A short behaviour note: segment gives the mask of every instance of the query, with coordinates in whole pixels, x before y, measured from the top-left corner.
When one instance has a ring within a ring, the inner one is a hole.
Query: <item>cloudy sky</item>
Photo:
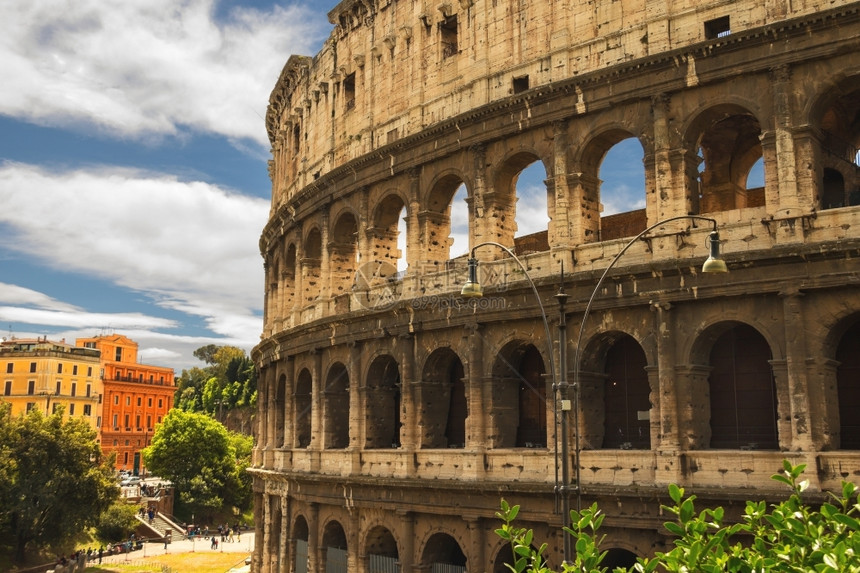
[[[232,344],[249,350],[258,342],[262,327],[263,271],[257,243],[268,213],[271,186],[265,165],[270,157],[264,122],[268,97],[290,54],[315,55],[332,28],[325,17],[336,1],[212,0],[3,0],[0,10],[0,240],[0,337],[45,336],[57,340],[117,332],[139,341],[141,362],[181,369],[202,365],[191,353],[203,344]],[[519,235],[546,227],[542,166],[520,177]],[[452,255],[467,250],[460,225]],[[462,225],[464,202],[453,216]],[[641,159],[632,163],[641,172]]]

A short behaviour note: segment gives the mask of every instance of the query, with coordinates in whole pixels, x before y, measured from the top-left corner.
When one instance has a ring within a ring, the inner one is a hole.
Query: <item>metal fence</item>
[[[370,554],[369,557],[369,564],[368,573],[400,573],[400,566],[397,558],[382,555]]]

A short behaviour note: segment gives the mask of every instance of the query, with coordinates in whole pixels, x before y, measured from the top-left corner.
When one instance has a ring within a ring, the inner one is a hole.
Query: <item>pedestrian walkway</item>
[[[167,554],[203,552],[211,552],[234,553],[238,562],[243,556],[250,558],[254,545],[254,539],[255,535],[253,530],[242,532],[238,540],[231,542],[221,542],[219,537],[218,549],[211,549],[211,536],[208,540],[201,536],[195,536],[191,539],[183,538],[173,540],[165,547],[163,541],[144,543],[142,548],[131,552],[104,556],[102,563],[120,563],[129,561],[144,561],[152,557]],[[250,566],[245,566],[231,570],[231,573],[238,573],[250,571]],[[97,563],[99,559],[95,556],[91,559],[91,563]]]

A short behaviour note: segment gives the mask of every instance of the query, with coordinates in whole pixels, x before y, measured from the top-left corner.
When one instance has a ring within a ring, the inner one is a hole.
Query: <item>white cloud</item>
[[[263,297],[263,272],[257,242],[268,215],[269,201],[231,193],[207,183],[181,181],[172,177],[119,168],[83,169],[57,172],[30,165],[8,162],[0,164],[0,223],[13,231],[0,239],[0,248],[37,258],[49,267],[96,276],[128,289],[148,293],[160,306],[204,318],[212,332],[254,340],[262,327],[258,316]],[[3,290],[0,301],[58,310],[72,310],[37,292],[19,288]],[[127,320],[106,320],[85,323],[135,326]],[[65,325],[57,315],[52,324]]]
[[[75,312],[81,310],[77,307],[57,300],[40,292],[27,288],[11,284],[0,282],[0,304],[26,305],[38,308],[56,311]],[[2,307],[0,307],[0,320],[4,320],[2,312]]]
[[[330,27],[320,13],[294,6],[277,7],[265,12],[247,8],[231,10],[228,22],[214,21],[214,0],[138,0],[3,0],[0,17],[6,24],[0,39],[0,114],[54,126],[89,124],[112,134],[136,139],[181,133],[184,127],[237,139],[249,138],[265,145],[264,117],[270,93],[287,58],[293,53],[312,54]]]

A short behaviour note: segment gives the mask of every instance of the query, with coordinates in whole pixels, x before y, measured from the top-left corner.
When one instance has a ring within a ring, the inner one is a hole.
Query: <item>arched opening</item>
[[[422,434],[420,438],[422,448],[464,448],[466,439],[466,420],[468,412],[464,380],[464,367],[456,353],[449,348],[441,348],[434,351],[427,360],[422,375],[422,384],[419,390]]]
[[[693,148],[699,150],[700,167],[698,171],[698,181],[693,185],[694,191],[690,198],[693,211],[699,213],[711,213],[764,205],[764,188],[748,188],[747,184],[751,170],[763,157],[761,141],[762,130],[758,119],[747,110],[735,105],[723,105],[706,110],[691,127],[691,140],[695,142]]]
[[[324,570],[327,573],[348,573],[348,547],[345,533],[343,528],[340,523],[333,521],[326,524],[322,538],[322,545],[325,549],[325,556]]]
[[[424,549],[422,557],[422,567],[428,567],[431,572],[447,573],[466,573],[467,560],[464,553],[455,539],[449,535],[444,533],[436,533],[430,537]]]
[[[400,447],[400,434],[401,422],[400,417],[401,397],[400,374],[397,362],[390,356],[379,356],[372,363],[368,372],[366,386],[366,402],[367,406],[365,447],[371,449]]]
[[[287,248],[283,273],[283,296],[282,294],[283,303],[282,316],[286,319],[294,308],[295,302],[295,277],[297,258],[297,250],[295,244],[291,243]]]
[[[367,555],[368,563],[368,572],[392,573],[400,571],[399,554],[396,541],[390,531],[384,527],[378,526],[371,529],[368,533],[366,540],[365,551]]]
[[[300,516],[296,519],[293,531],[295,546],[295,555],[294,559],[295,573],[308,573],[308,550],[309,530],[307,522],[304,517]]]
[[[267,255],[267,260],[268,266],[266,276],[266,317],[269,324],[277,328],[281,314],[281,310],[279,307],[279,282],[281,273],[280,268],[280,260],[278,251],[274,249]]]
[[[328,244],[330,253],[329,262],[329,274],[332,297],[348,293],[352,286],[358,264],[359,253],[357,240],[358,228],[355,216],[349,212],[345,212],[337,219],[332,232],[332,241]]]
[[[545,368],[542,356],[534,345],[523,341],[514,341],[505,346],[497,358],[493,370],[493,391],[491,417],[495,439],[494,447],[502,448],[519,447],[547,447],[547,382],[544,378]]]
[[[860,320],[845,332],[838,345],[835,358],[839,362],[836,373],[840,421],[840,448],[847,450],[860,450],[860,419],[857,414],[860,410]]]
[[[546,178],[546,171],[538,156],[530,152],[521,152],[507,158],[497,171],[494,182],[495,190],[492,200],[485,199],[482,216],[484,220],[493,222],[493,227],[485,229],[488,240],[496,241],[504,245],[513,245],[516,253],[521,255],[548,250],[548,230],[549,222],[548,193],[545,182]],[[501,253],[495,253],[491,256],[501,256]]]
[[[839,171],[831,168],[824,168],[821,197],[821,209],[829,209],[843,207],[846,203],[846,189],[844,177]]]
[[[650,386],[645,368],[647,364],[646,355],[637,341],[629,335],[623,335],[609,348],[606,358],[606,374],[604,398],[605,421],[603,448],[650,449]]]
[[[305,256],[301,262],[302,266],[302,278],[303,298],[305,305],[313,303],[320,296],[321,272],[322,241],[319,229],[313,228],[308,234],[305,240]]]
[[[447,175],[437,181],[427,198],[425,211],[419,214],[419,219],[421,239],[420,243],[425,250],[418,258],[422,263],[422,271],[433,272],[446,270],[448,261],[454,256],[466,253],[468,249],[469,225],[468,206],[466,202],[467,193],[464,181],[455,175]]]
[[[342,449],[349,446],[349,377],[346,367],[341,363],[336,363],[330,368],[323,391],[324,412],[323,417],[325,424],[324,445],[325,449]]]
[[[386,268],[396,272],[406,270],[407,226],[406,216],[407,214],[406,207],[403,200],[399,195],[392,193],[383,198],[375,209],[373,216],[373,226],[367,231],[371,242],[370,248],[371,258],[370,262],[384,263]],[[395,278],[385,275],[379,279]]]
[[[606,555],[601,563],[601,567],[605,567],[607,571],[613,571],[617,568],[622,568],[625,570],[629,570],[636,564],[637,556],[636,554],[628,550],[620,548],[610,548],[606,550]]]
[[[602,133],[589,142],[582,155],[582,171],[578,179],[581,190],[581,222],[586,242],[611,240],[635,235],[646,228],[645,203],[645,191],[644,152],[639,140],[626,130],[614,129]]]
[[[820,124],[821,140],[820,144],[823,169],[820,194],[820,208],[825,209],[860,205],[860,146],[860,76],[855,76],[845,80],[824,98],[826,108],[821,115]]]
[[[312,378],[310,372],[306,369],[302,369],[298,376],[293,401],[294,405],[295,435],[295,446],[299,448],[306,448],[310,445],[311,437],[312,384]]]
[[[722,333],[716,340],[710,352],[710,363],[712,370],[709,377],[710,403],[711,447],[718,449],[778,449],[776,388],[770,362],[772,355],[768,343],[757,330],[747,324],[735,324]]]
[[[492,573],[510,573],[513,569],[512,568],[515,564],[514,554],[510,544],[505,544],[500,548],[492,562]],[[534,545],[530,546],[532,551],[536,551],[537,549]]]

